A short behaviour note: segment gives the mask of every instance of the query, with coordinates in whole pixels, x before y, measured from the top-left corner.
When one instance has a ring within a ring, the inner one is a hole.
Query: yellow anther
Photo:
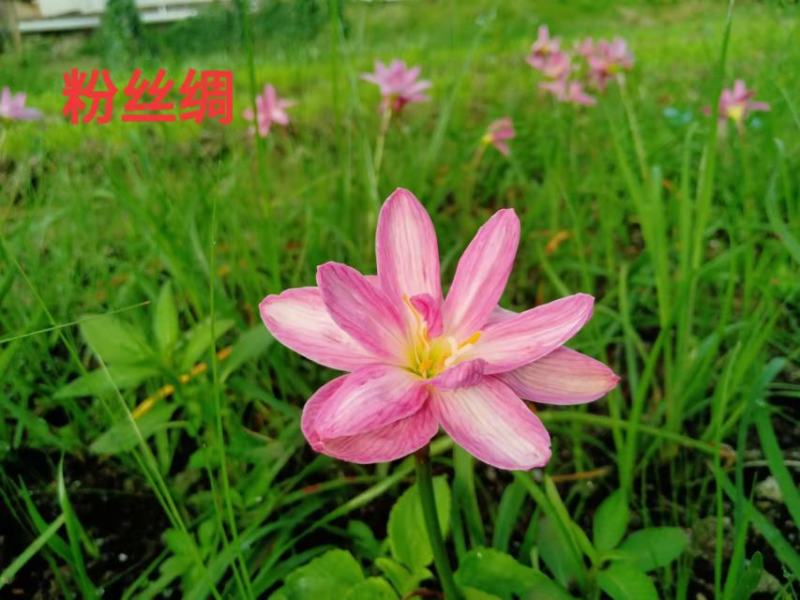
[[[458,348],[461,349],[474,344],[478,341],[481,335],[481,331],[476,331],[459,345]]]

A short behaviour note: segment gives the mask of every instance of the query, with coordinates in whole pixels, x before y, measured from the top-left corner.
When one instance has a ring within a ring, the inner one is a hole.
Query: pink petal
[[[473,387],[465,387],[450,391],[437,390],[431,394],[441,425],[456,443],[485,463],[502,469],[517,470],[527,470],[545,465],[550,457],[550,437],[542,423],[506,385],[494,378],[487,378]]]
[[[487,327],[465,358],[481,358],[487,361],[486,374],[495,374],[512,370],[542,358],[571,339],[591,317],[594,300],[592,296],[585,294],[575,294],[523,312],[515,317]]]
[[[424,321],[428,331],[428,335],[432,338],[440,336],[443,330],[441,311],[441,299],[437,297],[436,301],[430,294],[418,294],[410,298],[410,303]]]
[[[446,332],[459,340],[469,337],[483,326],[500,299],[511,271],[519,240],[520,230],[519,220],[512,209],[503,209],[494,214],[479,230],[463,254],[458,264],[453,282],[446,298],[443,311]]]
[[[510,150],[509,145],[505,142],[499,139],[495,139],[493,142],[494,147],[502,154],[506,157],[510,155]]]
[[[427,388],[420,379],[401,368],[382,365],[369,365],[347,376],[342,384],[320,408],[315,421],[315,429],[321,439],[328,439],[359,434],[377,429],[412,415],[421,409],[428,396]]]
[[[378,275],[381,285],[391,300],[400,303],[403,296],[430,295],[438,306],[441,301],[440,270],[438,244],[433,224],[426,210],[410,191],[398,187],[385,202],[380,212],[376,235],[376,256]]]
[[[430,402],[426,402],[418,412],[379,429],[358,435],[328,439],[320,438],[315,427],[317,414],[327,401],[343,384],[345,377],[335,379],[318,390],[306,404],[304,408],[301,424],[303,432],[314,450],[342,460],[363,464],[391,461],[412,453],[426,445],[438,432],[438,423]]]
[[[473,386],[482,380],[486,365],[485,361],[479,359],[475,359],[461,362],[446,370],[432,379],[429,383],[439,389],[451,390],[463,387]]]
[[[393,361],[400,359],[405,342],[403,321],[395,306],[381,289],[371,284],[370,280],[351,267],[338,263],[329,262],[317,267],[317,280],[327,309],[334,321],[346,332],[363,346],[379,357]]]
[[[499,305],[494,308],[487,321],[485,327],[489,327],[491,325],[505,321],[509,319],[513,318],[519,314],[517,312],[503,308]]]
[[[260,304],[260,314],[265,325],[272,335],[284,345],[307,358],[322,365],[339,370],[351,371],[375,361],[374,355],[355,341],[336,324],[330,316],[324,304],[320,290],[314,287],[288,289],[279,295],[268,295]]]
[[[517,395],[526,400],[542,403],[567,405],[591,402],[605,395],[617,385],[619,378],[611,369],[601,362],[566,347],[562,347],[534,362],[509,372],[498,375],[499,379],[508,385]]]

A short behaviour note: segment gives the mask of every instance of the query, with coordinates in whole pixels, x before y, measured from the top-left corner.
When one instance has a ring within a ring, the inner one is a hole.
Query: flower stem
[[[424,520],[434,557],[434,561],[438,575],[444,594],[445,600],[460,600],[460,595],[454,582],[453,575],[443,540],[435,503],[431,469],[428,446],[426,446],[415,454],[416,464],[416,474]]]
[[[385,107],[381,116],[381,121],[374,156],[374,166],[373,168],[375,175],[376,182],[378,180],[383,156],[383,151],[385,139],[391,119],[393,110],[389,107]]]

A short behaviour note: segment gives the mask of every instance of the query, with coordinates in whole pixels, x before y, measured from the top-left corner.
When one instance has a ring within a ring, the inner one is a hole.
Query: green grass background
[[[557,486],[573,518],[587,529],[598,503],[615,489],[625,490],[635,526],[674,525],[692,532],[690,548],[675,565],[652,574],[663,597],[720,596],[755,551],[763,553],[775,595],[797,595],[800,502],[797,498],[800,266],[800,31],[796,4],[743,2],[735,7],[725,63],[720,68],[727,6],[709,2],[386,2],[382,3],[284,3],[242,21],[241,13],[214,7],[199,25],[184,23],[148,33],[148,45],[136,58],[104,57],[100,37],[26,37],[22,54],[0,54],[0,84],[29,92],[29,104],[46,111],[43,123],[0,124],[0,454],[6,529],[3,568],[22,555],[17,577],[47,577],[61,594],[93,595],[100,586],[138,598],[159,582],[200,598],[213,586],[224,598],[264,594],[292,569],[328,546],[358,547],[347,520],[363,520],[382,538],[389,507],[411,480],[408,463],[362,468],[314,456],[297,428],[302,402],[332,375],[273,342],[260,324],[256,305],[265,294],[313,283],[316,264],[335,259],[372,273],[375,217],[382,200],[398,185],[412,190],[431,211],[439,236],[445,281],[474,231],[496,208],[515,207],[523,223],[520,250],[503,304],[518,309],[581,290],[597,297],[595,317],[571,345],[611,364],[623,379],[617,390],[592,406],[540,410],[555,443],[549,475],[601,472]],[[61,115],[63,71],[109,66],[120,89],[134,67],[164,68],[179,82],[189,67],[231,69],[236,81],[234,124],[143,124],[69,125]],[[537,77],[523,60],[542,23],[567,40],[623,35],[637,58],[623,91],[613,85],[593,109],[558,106],[536,90]],[[380,173],[371,168],[378,122],[377,92],[357,75],[394,56],[419,65],[433,84],[430,103],[411,105],[389,129]],[[732,127],[716,135],[703,111],[734,78],[744,78],[773,109],[750,120],[742,136]],[[274,83],[281,94],[297,101],[288,131],[278,129],[264,142],[248,137],[242,112],[251,99],[250,57],[256,84]],[[482,522],[491,534],[509,476],[470,462],[457,468],[456,479],[476,474],[466,502],[480,501]],[[471,158],[488,122],[509,114],[518,130],[509,161],[490,150],[475,172]],[[112,569],[101,542],[116,530],[123,548],[144,520],[151,543],[135,545],[135,558]],[[513,515],[512,553],[530,565],[528,524],[537,504],[530,498]],[[177,392],[160,403],[135,435],[130,410],[167,383]],[[753,484],[771,476],[778,480],[782,501],[759,500]],[[41,548],[27,546],[59,517],[68,527],[47,535]],[[184,385],[178,376],[202,360],[211,368]],[[123,532],[96,516],[97,507],[121,515]],[[451,474],[451,451],[441,450],[436,471]],[[212,361],[211,338],[218,349],[233,345],[231,358]],[[75,392],[75,380],[98,368],[93,385]],[[552,253],[546,245],[559,231],[569,235]]]

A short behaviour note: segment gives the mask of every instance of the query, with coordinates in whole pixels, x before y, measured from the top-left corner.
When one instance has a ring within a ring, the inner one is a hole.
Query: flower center
[[[406,295],[403,299],[413,318],[410,334],[410,342],[407,357],[409,370],[425,379],[430,379],[457,363],[467,350],[477,342],[481,334],[480,330],[474,333],[460,343],[452,336],[441,335],[431,337],[430,332],[430,325],[426,319]]]

